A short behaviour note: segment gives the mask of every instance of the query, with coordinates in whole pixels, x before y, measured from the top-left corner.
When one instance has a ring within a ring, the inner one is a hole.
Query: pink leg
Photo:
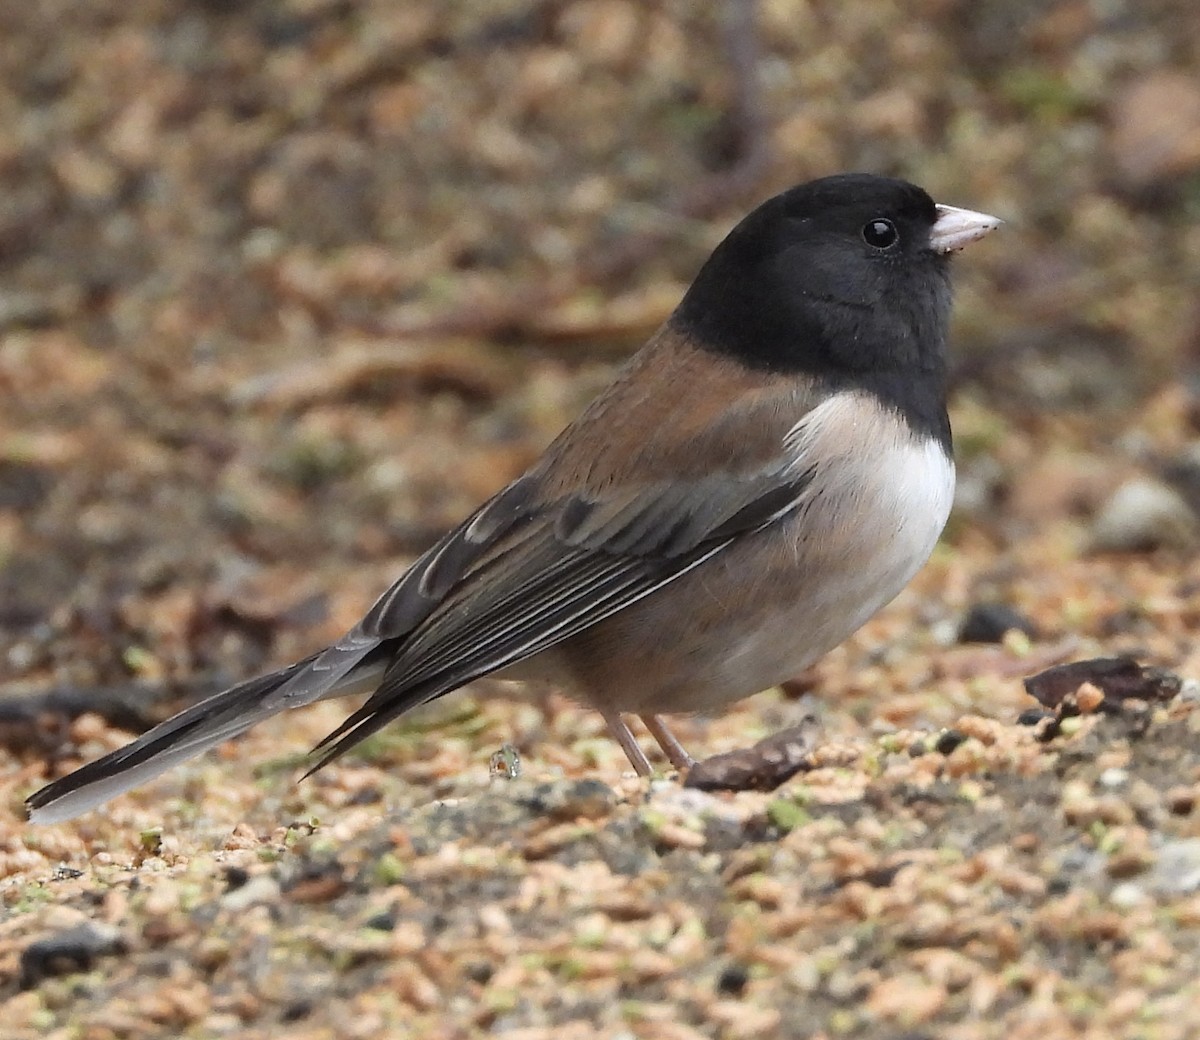
[[[648,759],[619,713],[601,712],[610,733],[625,753],[637,773],[641,776],[649,776],[653,773]]]
[[[662,717],[658,715],[642,715],[640,717],[650,733],[655,739],[664,752],[673,767],[681,771],[691,768],[695,764],[695,760],[684,748],[675,736],[671,733]]]

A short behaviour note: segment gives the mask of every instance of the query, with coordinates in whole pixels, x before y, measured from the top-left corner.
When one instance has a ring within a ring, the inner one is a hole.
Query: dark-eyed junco
[[[817,180],[786,191],[755,208],[717,247],[668,321],[526,474],[498,493],[424,554],[340,641],[296,664],[217,694],[30,796],[30,818],[47,823],[71,818],[284,710],[334,696],[371,694],[322,744],[317,769],[403,713],[485,675],[550,680],[598,710],[640,774],[651,767],[621,716],[639,715],[675,766],[691,763],[660,715],[713,710],[793,677],[846,638],[896,595],[928,558],[950,512],[955,477],[945,399],[945,340],[951,300],[948,255],[998,226],[995,217],[935,204],[924,190],[899,180],[854,173]]]

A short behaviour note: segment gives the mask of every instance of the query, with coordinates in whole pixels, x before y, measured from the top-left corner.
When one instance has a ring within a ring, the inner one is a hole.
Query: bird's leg
[[[652,769],[644,752],[638,744],[629,728],[618,713],[601,712],[610,734],[623,750],[636,771],[641,776],[648,776],[652,775]]]
[[[641,715],[640,717],[647,729],[662,749],[673,767],[681,771],[691,768],[696,761],[686,750],[678,740],[670,731],[661,715]]]

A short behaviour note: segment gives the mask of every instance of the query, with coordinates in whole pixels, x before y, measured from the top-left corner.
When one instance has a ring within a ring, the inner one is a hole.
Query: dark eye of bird
[[[899,238],[898,232],[893,222],[884,218],[876,218],[866,223],[862,230],[862,237],[867,244],[877,249],[885,249],[895,244]]]

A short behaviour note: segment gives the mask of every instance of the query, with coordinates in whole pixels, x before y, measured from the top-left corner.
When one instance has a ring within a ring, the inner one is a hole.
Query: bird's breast
[[[729,548],[657,592],[570,640],[541,662],[589,703],[639,714],[710,711],[793,677],[847,638],[900,591],[927,560],[947,520],[954,494],[954,463],[937,441],[916,433],[883,406],[849,407],[836,401],[811,412],[806,428],[791,438],[798,465],[814,465],[814,475],[792,512],[765,529],[739,537]]]

